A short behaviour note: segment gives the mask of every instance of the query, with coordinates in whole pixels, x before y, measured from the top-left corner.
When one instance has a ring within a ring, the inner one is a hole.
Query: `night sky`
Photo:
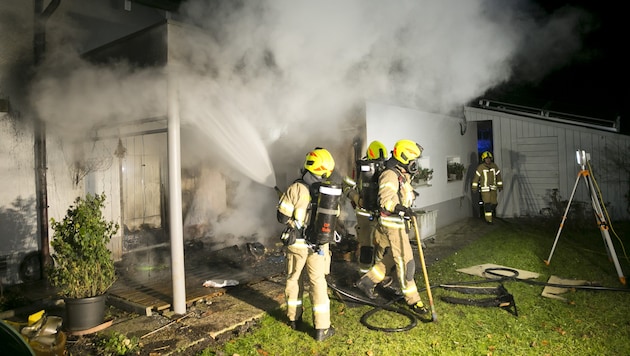
[[[622,47],[627,41],[626,35],[628,31],[622,2],[570,1],[547,1],[539,0],[540,5],[549,13],[567,5],[583,8],[592,15],[592,22],[585,25],[582,47],[564,67],[558,68],[540,79],[532,80],[518,70],[518,65],[512,80],[485,93],[483,97],[488,99],[566,113],[614,121],[616,117],[621,116],[621,133],[630,134],[630,120],[628,106],[630,102],[630,93],[627,82],[629,75],[628,66],[628,56]]]

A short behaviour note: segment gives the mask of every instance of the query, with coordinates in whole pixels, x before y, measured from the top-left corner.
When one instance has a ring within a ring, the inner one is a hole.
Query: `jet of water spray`
[[[275,173],[266,147],[259,133],[239,108],[223,94],[214,88],[206,86],[197,90],[193,87],[187,86],[185,95],[180,95],[181,105],[181,116],[186,123],[194,125],[198,132],[207,138],[207,147],[199,147],[199,149],[212,150],[212,156],[220,159],[231,167],[254,181],[269,187],[276,186]]]

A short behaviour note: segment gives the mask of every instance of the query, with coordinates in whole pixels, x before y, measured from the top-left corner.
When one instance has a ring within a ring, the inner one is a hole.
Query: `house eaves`
[[[620,119],[618,116],[615,121],[605,120],[590,117],[552,111],[538,108],[524,106],[502,102],[500,102],[484,99],[482,99],[474,106],[479,108],[507,113],[553,122],[565,124],[618,133],[620,126]]]

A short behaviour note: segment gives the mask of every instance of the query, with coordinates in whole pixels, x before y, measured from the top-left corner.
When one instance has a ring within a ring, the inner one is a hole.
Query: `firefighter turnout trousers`
[[[355,228],[359,247],[358,250],[359,272],[362,274],[366,273],[373,264],[374,260],[374,234],[377,224],[377,219],[373,217],[371,212],[361,208],[356,208],[356,215],[357,223]]]
[[[374,265],[366,275],[373,283],[378,284],[383,280],[393,264],[396,266],[397,277],[404,297],[407,304],[412,305],[421,301],[414,278],[415,272],[415,261],[408,234],[404,226],[405,223],[401,217],[388,216],[379,218],[379,222],[375,236],[375,242],[378,247],[383,243],[379,240],[386,239],[388,247],[382,259],[376,261]],[[397,228],[393,226],[401,227],[403,228]]]
[[[285,297],[287,305],[287,316],[290,321],[294,321],[301,318],[303,311],[304,282],[306,278],[309,282],[311,302],[315,329],[328,329],[330,326],[330,302],[328,296],[327,283],[325,277],[330,271],[330,266],[331,258],[329,250],[329,244],[320,245],[318,253],[312,250],[314,249],[308,247],[303,239],[297,239],[296,243],[287,247],[287,277],[285,289]],[[307,279],[304,273],[309,277]]]

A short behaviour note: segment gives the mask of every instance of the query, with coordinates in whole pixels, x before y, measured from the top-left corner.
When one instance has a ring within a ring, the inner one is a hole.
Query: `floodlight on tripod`
[[[616,268],[620,280],[622,284],[626,285],[626,280],[618,260],[609,232],[609,224],[604,214],[605,206],[595,189],[595,180],[591,171],[590,163],[590,154],[583,150],[576,150],[576,163],[582,167],[578,173],[571,195],[568,201],[567,205],[548,259],[543,262],[548,266],[554,251],[566,219],[570,206],[575,194],[580,178],[583,178],[589,193],[595,217],[607,250],[608,256],[613,262]]]
[[[576,161],[578,165],[579,165],[584,169],[588,161],[590,161],[590,154],[583,150],[577,150],[576,153]]]

